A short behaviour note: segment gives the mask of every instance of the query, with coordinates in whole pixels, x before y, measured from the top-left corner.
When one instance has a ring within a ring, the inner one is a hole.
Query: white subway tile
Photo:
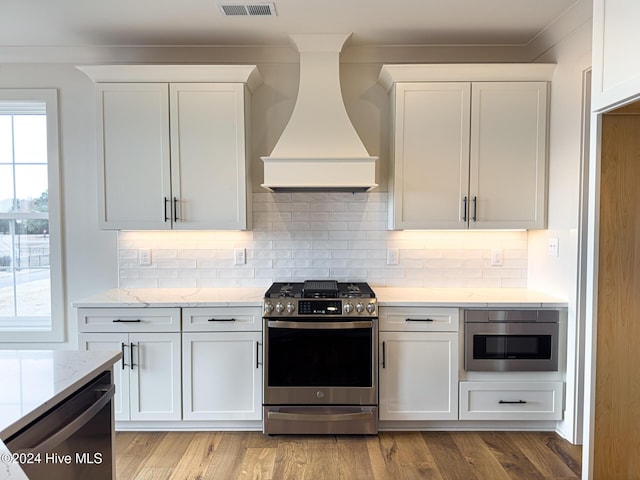
[[[375,285],[405,287],[439,287],[456,286],[513,288],[526,286],[528,232],[474,231],[387,231],[387,192],[355,193],[317,192],[283,193],[253,192],[253,230],[244,232],[200,231],[118,232],[118,264],[120,286],[155,288],[161,286],[190,287],[268,286],[272,280],[300,281],[311,278],[333,278],[345,280],[366,280]],[[500,267],[490,267],[490,253],[493,248],[503,248],[504,265]],[[153,265],[141,267],[138,262],[139,248],[151,248]],[[237,266],[233,264],[234,248],[247,248],[247,265]],[[399,248],[400,265],[386,265],[387,248]]]

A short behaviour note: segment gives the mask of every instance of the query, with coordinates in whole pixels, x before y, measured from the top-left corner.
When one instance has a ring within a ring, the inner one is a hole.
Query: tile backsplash
[[[274,281],[297,281],[326,278],[367,281],[374,286],[415,287],[527,287],[527,231],[387,231],[387,192],[375,193],[253,193],[253,226],[251,231],[189,231],[119,231],[119,280],[121,288],[205,287],[266,287]],[[503,266],[491,267],[491,249],[502,249]],[[140,266],[140,249],[151,249],[151,265]],[[246,264],[235,265],[234,249],[246,249]],[[388,249],[398,253],[398,265],[388,265],[387,260]]]

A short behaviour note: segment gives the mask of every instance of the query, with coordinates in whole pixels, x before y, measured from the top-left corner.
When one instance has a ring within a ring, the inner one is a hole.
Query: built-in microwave
[[[558,371],[558,352],[559,310],[468,310],[464,311],[465,347],[465,371]]]

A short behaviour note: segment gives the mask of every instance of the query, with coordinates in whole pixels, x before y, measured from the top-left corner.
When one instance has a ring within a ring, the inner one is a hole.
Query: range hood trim
[[[375,164],[378,157],[368,157],[300,158],[289,158],[261,157],[265,165],[265,181],[261,186],[270,191],[343,191],[364,192],[372,190],[378,186],[375,182]],[[359,178],[358,182],[351,181],[352,178]]]

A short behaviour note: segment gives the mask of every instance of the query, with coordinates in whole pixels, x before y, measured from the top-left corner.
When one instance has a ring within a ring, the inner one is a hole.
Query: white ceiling
[[[282,45],[288,42],[287,33],[332,33],[353,32],[351,43],[355,45],[527,45],[581,1],[579,0],[274,0],[277,17],[226,17],[221,14],[216,0],[0,0],[0,47],[43,46],[144,45]]]

